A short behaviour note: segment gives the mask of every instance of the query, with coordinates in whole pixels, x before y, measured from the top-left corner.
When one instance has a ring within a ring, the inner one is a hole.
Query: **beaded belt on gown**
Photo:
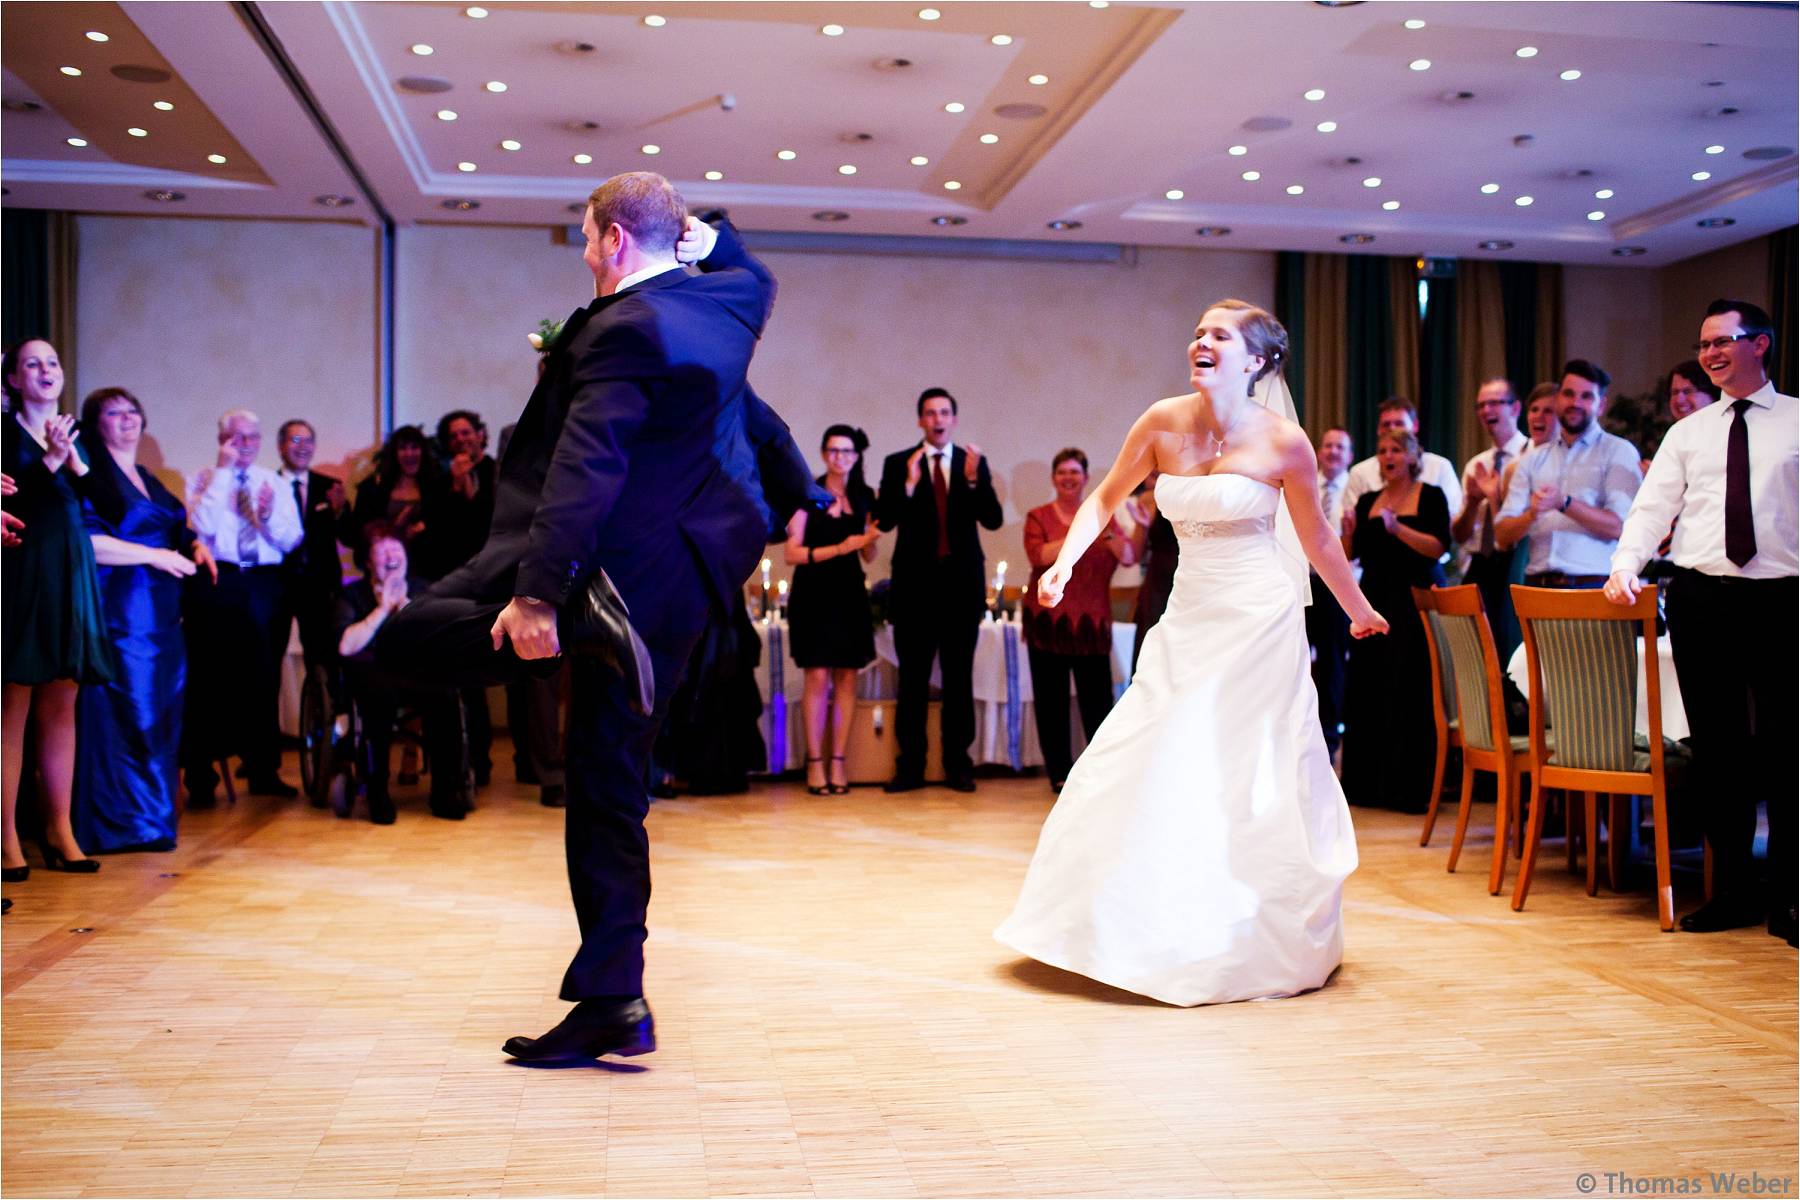
[[[1267,514],[1262,516],[1219,521],[1177,520],[1170,522],[1179,537],[1189,539],[1242,537],[1268,533],[1274,529],[1274,514]]]

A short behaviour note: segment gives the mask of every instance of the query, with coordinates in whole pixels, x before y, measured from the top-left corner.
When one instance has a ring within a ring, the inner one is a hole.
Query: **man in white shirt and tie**
[[[218,563],[218,583],[201,574],[190,579],[184,623],[188,631],[189,661],[183,753],[189,808],[208,808],[214,801],[215,763],[226,754],[240,754],[251,793],[287,797],[298,793],[279,777],[278,702],[281,657],[286,647],[285,628],[279,629],[283,594],[282,561],[302,541],[302,525],[291,487],[255,461],[261,445],[260,423],[255,413],[237,408],[219,418],[217,465],[196,472],[186,492],[189,521]]]
[[[1469,558],[1463,582],[1479,586],[1501,659],[1506,662],[1521,637],[1513,614],[1509,588],[1515,550],[1499,548],[1493,526],[1504,499],[1503,473],[1507,464],[1519,460],[1529,445],[1527,437],[1519,430],[1520,403],[1509,380],[1497,376],[1481,383],[1474,406],[1476,415],[1493,444],[1472,457],[1465,466],[1462,477],[1463,501],[1452,522],[1453,537],[1464,546]]]
[[[1312,602],[1305,609],[1305,626],[1313,654],[1312,675],[1318,695],[1319,716],[1329,753],[1335,756],[1341,737],[1345,672],[1350,638],[1348,617],[1314,571],[1311,575]],[[1328,529],[1341,529],[1349,466],[1353,459],[1353,442],[1348,430],[1333,427],[1322,434],[1317,451],[1320,498]]]
[[[1703,369],[1722,392],[1721,399],[1677,422],[1666,434],[1625,523],[1604,590],[1615,603],[1630,604],[1642,587],[1638,576],[1677,516],[1669,557],[1676,570],[1666,587],[1665,607],[1679,683],[1698,770],[1708,785],[1702,794],[1704,828],[1713,853],[1714,898],[1679,922],[1686,932],[1708,932],[1761,924],[1764,906],[1754,887],[1752,853],[1758,800],[1768,805],[1768,932],[1796,944],[1795,811],[1800,774],[1795,765],[1797,610],[1800,606],[1800,400],[1775,391],[1766,368],[1775,330],[1766,311],[1746,301],[1718,300],[1708,307],[1696,349]]]
[[[1421,455],[1419,480],[1442,490],[1451,513],[1457,512],[1462,507],[1462,491],[1454,465],[1443,456],[1427,451]],[[1384,487],[1378,457],[1372,456],[1357,463],[1349,470],[1342,500],[1343,510],[1354,513],[1360,496]],[[1378,407],[1377,435],[1402,429],[1417,438],[1420,434],[1416,407],[1404,397],[1391,396]]]

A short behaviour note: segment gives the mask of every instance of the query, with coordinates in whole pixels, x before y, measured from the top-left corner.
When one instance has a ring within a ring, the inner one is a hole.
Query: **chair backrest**
[[[1431,590],[1436,603],[1437,629],[1450,657],[1458,702],[1462,738],[1465,746],[1483,752],[1510,748],[1497,652],[1477,585],[1464,585],[1456,587],[1435,587]]]
[[[1631,606],[1614,605],[1599,591],[1531,588],[1513,585],[1514,606],[1525,636],[1530,676],[1534,752],[1540,752],[1546,709],[1555,729],[1554,766],[1579,769],[1628,772],[1634,770],[1639,638],[1648,638],[1644,667],[1651,729],[1649,739],[1653,760],[1661,757],[1661,721],[1656,634],[1657,588],[1647,586]]]
[[[1413,599],[1425,629],[1427,644],[1433,666],[1433,698],[1439,721],[1446,725],[1456,721],[1459,713],[1454,672],[1439,624],[1436,601],[1430,588],[1411,588]]]

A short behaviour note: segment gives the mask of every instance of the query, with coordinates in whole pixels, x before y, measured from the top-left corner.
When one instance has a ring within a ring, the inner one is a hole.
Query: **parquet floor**
[[[1364,864],[1346,888],[1347,963],[1327,989],[1298,999],[1187,1010],[1163,1007],[1015,958],[989,935],[1008,910],[1050,797],[1040,780],[984,781],[979,792],[810,798],[796,785],[759,785],[748,797],[664,801],[652,813],[656,882],[648,985],[661,1048],[650,1058],[556,1071],[509,1066],[498,1049],[508,1034],[541,1032],[565,1010],[554,994],[575,934],[563,876],[560,817],[511,784],[496,784],[467,823],[433,821],[414,799],[390,829],[260,798],[187,820],[177,853],[111,858],[93,879],[33,872],[4,921],[2,1190],[6,1196],[815,1195],[824,1196],[1575,1195],[1583,1171],[1609,1196],[1607,1174],[1706,1178],[1711,1171],[1796,1179],[1796,954],[1759,930],[1705,937],[1657,932],[1650,892],[1588,899],[1552,849],[1525,914],[1486,894],[1486,839],[1448,876],[1442,846],[1416,847],[1416,819],[1356,810]]]

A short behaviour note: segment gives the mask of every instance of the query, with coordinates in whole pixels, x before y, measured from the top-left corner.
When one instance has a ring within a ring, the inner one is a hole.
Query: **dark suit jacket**
[[[302,588],[311,600],[328,605],[341,586],[341,569],[337,546],[340,523],[327,498],[330,488],[341,481],[309,469],[306,484],[306,503],[301,513],[303,536],[301,543],[283,559],[283,568],[295,585]]]
[[[917,445],[889,455],[884,462],[877,506],[877,523],[882,530],[899,530],[891,562],[890,609],[903,617],[934,605],[953,605],[979,612],[986,603],[985,560],[976,526],[999,530],[1004,520],[985,457],[979,463],[976,483],[970,484],[965,477],[967,454],[961,446],[954,446],[948,472],[947,531],[951,556],[941,565],[937,553],[937,503],[927,456],[922,462],[921,480],[910,497],[905,494],[907,462]]]
[[[500,462],[493,527],[481,552],[445,584],[491,603],[524,594],[561,605],[600,567],[608,571],[647,641],[663,629],[692,631],[704,623],[707,609],[738,591],[760,557],[772,521],[746,422],[757,407],[756,426],[768,443],[778,443],[787,433],[759,401],[752,405],[744,373],[773,301],[774,277],[743,248],[727,223],[700,276],[673,270],[588,305],[567,319]]]

